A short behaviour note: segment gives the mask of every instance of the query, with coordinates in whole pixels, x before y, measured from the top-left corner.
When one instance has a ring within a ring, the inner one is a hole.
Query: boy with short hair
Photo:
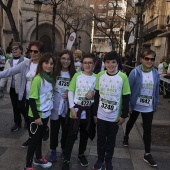
[[[95,120],[97,123],[97,149],[98,159],[93,168],[95,170],[101,170],[104,162],[107,170],[113,170],[112,162],[112,158],[114,151],[116,136],[118,131],[119,125],[122,125],[124,123],[125,119],[128,115],[129,109],[129,104],[130,88],[128,79],[126,75],[120,71],[118,71],[118,65],[119,57],[116,52],[108,52],[104,58],[104,62],[106,70],[98,73],[97,78],[95,90],[96,90],[95,96],[94,109]]]
[[[89,164],[84,154],[85,151],[87,146],[88,137],[88,133],[90,113],[91,106],[94,102],[94,89],[96,82],[96,78],[94,73],[93,75],[94,62],[94,58],[91,54],[87,54],[83,56],[82,65],[84,71],[76,73],[73,77],[70,83],[68,90],[69,90],[68,95],[69,104],[70,110],[70,116],[67,140],[66,143],[64,153],[64,161],[62,166],[62,170],[69,170],[70,159],[73,146],[78,134],[80,128],[80,139],[79,146],[78,161],[79,159],[81,165],[84,166],[88,166]]]

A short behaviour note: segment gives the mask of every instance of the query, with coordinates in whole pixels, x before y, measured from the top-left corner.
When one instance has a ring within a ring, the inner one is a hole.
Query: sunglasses
[[[14,51],[20,49],[18,48],[20,47],[15,47],[10,50]]]
[[[36,50],[29,50],[29,53],[32,53],[36,54],[40,51]]]
[[[155,58],[151,58],[145,57],[144,58],[145,61],[149,61],[150,60],[152,62],[156,61],[155,60]]]

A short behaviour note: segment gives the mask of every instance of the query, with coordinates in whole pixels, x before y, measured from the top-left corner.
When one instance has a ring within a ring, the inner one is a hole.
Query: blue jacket
[[[129,76],[129,81],[131,90],[130,101],[130,110],[133,111],[136,104],[137,100],[140,95],[141,90],[142,86],[142,79],[143,81],[142,74],[141,65],[137,66],[139,67],[134,68],[131,72]],[[159,90],[159,76],[158,71],[154,68],[152,69],[154,85],[153,90],[153,108],[155,111],[155,107],[156,108],[158,104]]]

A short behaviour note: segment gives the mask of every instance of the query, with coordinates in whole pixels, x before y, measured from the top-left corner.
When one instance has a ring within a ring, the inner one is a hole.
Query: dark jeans
[[[29,109],[29,101],[30,100],[26,99],[26,120],[28,129],[27,127],[29,135],[29,137],[31,137],[30,126],[30,120],[28,115]]]
[[[40,126],[38,125],[38,128],[35,134],[32,134],[30,139],[30,143],[28,147],[26,161],[26,167],[32,167],[32,163],[34,154],[35,152],[36,158],[37,159],[41,159],[42,157],[42,139],[43,133],[47,128],[47,126],[49,118],[50,117],[43,119],[41,119],[43,124],[44,125]],[[30,123],[34,122],[34,118],[30,117],[29,116]],[[37,126],[37,125],[33,124],[33,127],[32,125],[34,132],[35,130]]]
[[[150,112],[146,113],[141,113],[143,122],[143,138],[145,147],[145,151],[146,153],[150,153],[151,143],[151,131],[153,116],[153,112]],[[133,110],[128,121],[126,125],[126,128],[125,135],[128,136],[133,126],[137,119],[140,112]]]
[[[65,147],[66,140],[67,134],[67,125],[65,123],[66,118],[65,118],[61,116],[60,115],[58,120],[50,120],[50,149],[54,149],[55,150],[58,146],[58,139],[60,127],[61,126],[62,133],[61,136],[61,141],[60,139],[61,144],[61,148],[64,149]]]
[[[19,126],[21,126],[22,121],[21,114],[22,114],[26,123],[27,120],[26,116],[25,101],[25,97],[23,97],[23,98],[20,102],[18,99],[18,94],[16,93],[14,88],[11,88],[10,91],[10,97],[13,108],[14,118],[15,125],[16,124]]]
[[[111,162],[113,156],[114,150],[115,145],[116,137],[118,131],[119,125],[118,127],[117,122],[111,122],[99,119],[97,121],[97,146],[98,160],[107,162]]]
[[[76,132],[74,128],[73,129],[74,125],[74,122],[78,120],[75,119],[70,119],[69,122],[68,133],[67,137],[66,144],[64,152],[65,160],[70,161],[71,154],[73,147],[75,141],[76,141],[79,130],[80,130],[80,134],[79,149],[79,153],[77,154],[82,155],[83,155],[86,150],[88,138],[88,133],[86,129],[87,125],[87,120],[85,119],[81,119],[80,122],[79,128]]]

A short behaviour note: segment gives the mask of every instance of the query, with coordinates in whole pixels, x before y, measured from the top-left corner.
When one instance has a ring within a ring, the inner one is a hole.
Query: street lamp
[[[119,33],[120,31],[120,40],[119,44],[120,42],[119,51],[119,55],[121,58],[122,52],[122,43],[121,38],[122,40],[123,30],[124,32],[123,28],[120,28]]]
[[[78,37],[79,43],[79,50],[80,50],[81,38],[80,34]]]
[[[139,22],[141,11],[141,0],[139,0],[135,5],[135,13],[137,16],[136,25],[135,29],[135,33],[134,48],[134,56],[136,59],[136,51],[138,39],[138,32]],[[140,62],[138,60],[141,60],[137,58],[137,63]]]
[[[36,13],[36,40],[38,40],[38,26],[39,18],[39,14],[41,11],[42,1],[40,0],[34,0],[34,10]]]

